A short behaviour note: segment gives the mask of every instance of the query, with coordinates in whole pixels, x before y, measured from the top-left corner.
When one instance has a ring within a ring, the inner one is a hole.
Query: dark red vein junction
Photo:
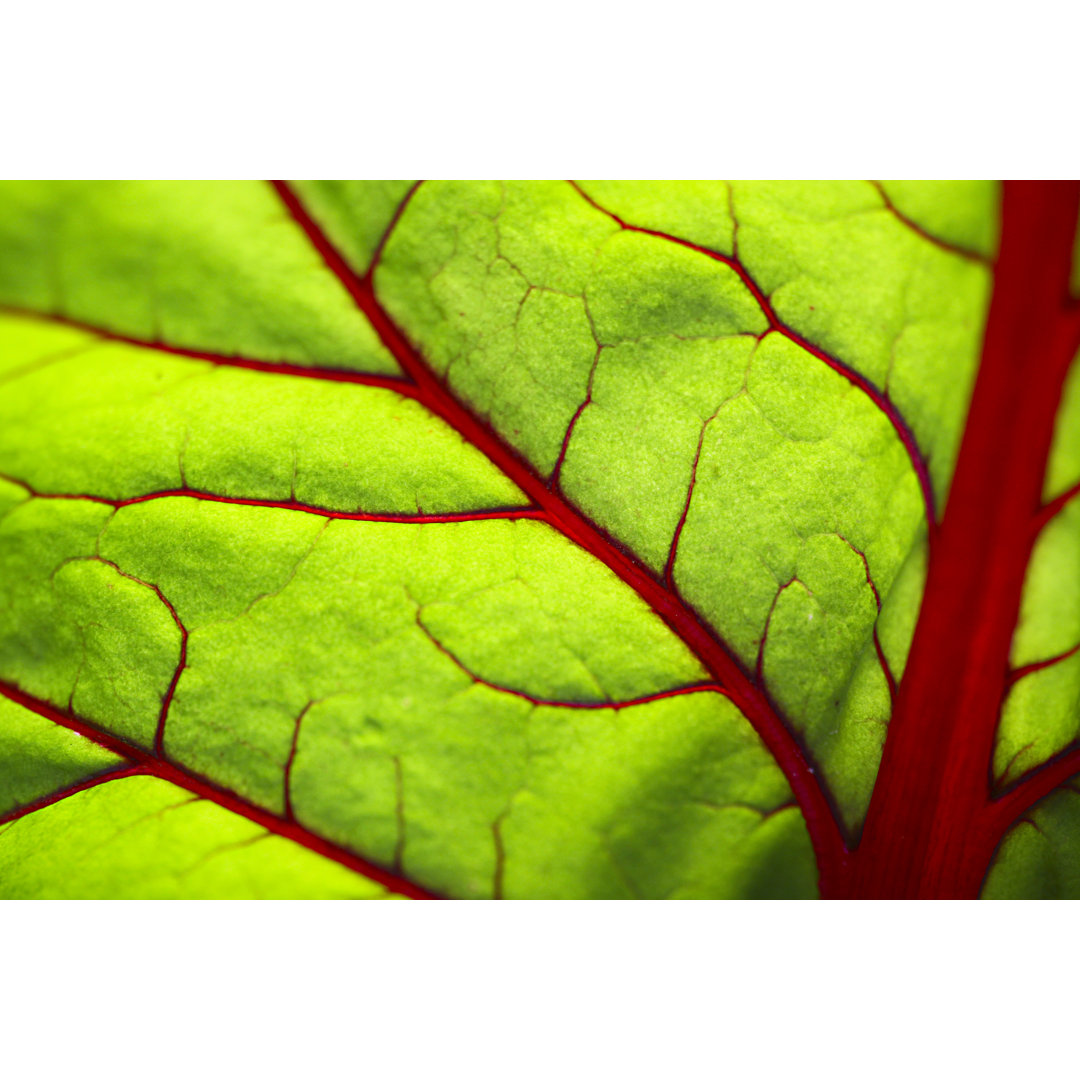
[[[938,518],[932,483],[926,463],[909,426],[887,394],[856,370],[805,338],[779,318],[770,299],[737,256],[725,254],[674,235],[632,224],[605,208],[590,196],[576,183],[570,182],[586,202],[607,216],[623,229],[666,240],[697,252],[725,265],[734,271],[754,298],[767,320],[770,332],[779,333],[841,375],[868,396],[890,422],[906,450],[922,491],[931,542]]]
[[[375,295],[372,277],[387,236],[406,205],[404,201],[364,276],[354,273],[285,183],[274,182],[283,202],[402,367],[404,379],[224,357],[129,339],[96,329],[103,336],[222,365],[385,387],[415,398],[488,456],[530,498],[531,507],[493,511],[486,516],[530,516],[546,521],[609,567],[644,599],[701,660],[716,681],[659,695],[715,690],[728,695],[754,726],[789,779],[812,836],[824,897],[941,897],[977,895],[990,858],[1004,831],[1037,800],[1080,770],[1080,747],[1068,750],[993,798],[990,768],[998,714],[1009,677],[1008,654],[1027,562],[1036,532],[1080,487],[1041,507],[1039,496],[1063,379],[1080,341],[1080,318],[1067,293],[1080,184],[1006,184],[1003,235],[983,355],[945,519],[938,528],[929,475],[909,429],[884,392],[782,323],[739,259],[613,218],[620,226],[682,244],[732,267],[758,301],[773,332],[784,334],[863,390],[886,413],[907,449],[923,490],[933,542],[927,586],[906,672],[899,687],[879,777],[859,847],[848,851],[827,797],[802,749],[764,692],[666,580],[658,578],[555,491],[492,430],[453,397],[383,310]],[[165,700],[154,754],[98,730],[93,725],[0,683],[0,693],[126,757],[132,770],[159,776],[325,855],[405,896],[430,897],[426,890],[304,829],[293,818],[286,784],[286,820],[262,809],[165,759],[160,736],[169,705]],[[43,495],[55,498],[91,498],[117,507],[172,496],[303,511],[358,520],[460,521],[461,515],[390,516],[350,514],[287,502],[236,499],[183,488],[116,501],[84,495]]]
[[[422,620],[420,610],[416,617],[416,624],[437,650],[445,656],[466,675],[476,683],[502,693],[520,698],[535,706],[568,707],[585,710],[620,710],[635,706],[701,692],[714,692],[727,696],[724,687],[714,683],[697,683],[644,695],[631,699],[618,701],[608,700],[593,702],[569,702],[538,697],[521,690],[492,682],[480,676],[469,668],[429,630]]]
[[[0,817],[1,827],[51,805],[55,804],[81,792],[92,789],[105,783],[135,775],[147,775],[146,769],[139,765],[116,765],[82,781],[19,806]]]
[[[0,682],[0,694],[55,723],[75,732],[131,762],[133,767],[130,771],[162,779],[249,819],[269,832],[294,841],[349,868],[400,895],[415,899],[433,899],[437,897],[410,881],[360,857],[353,852],[332,843],[291,821],[287,821],[155,753],[101,730],[95,726],[26,694],[11,684]],[[96,784],[117,778],[121,774],[116,773],[95,779]],[[58,793],[60,797],[74,793],[75,788]]]
[[[1069,754],[1018,784],[1004,800],[993,801],[991,768],[997,723],[1008,680],[1009,654],[1041,501],[1041,494],[1063,383],[1080,342],[1080,315],[1068,296],[1080,183],[1019,182],[1005,184],[1002,238],[981,361],[947,507],[931,557],[918,624],[889,729],[884,754],[859,849],[854,860],[848,895],[869,898],[960,898],[977,896],[1002,830],[1056,779]]]
[[[838,886],[847,866],[847,849],[826,795],[804,751],[765,695],[690,607],[641,564],[612,537],[595,526],[553,489],[490,427],[467,410],[446,388],[384,311],[373,288],[374,264],[363,277],[355,274],[285,182],[273,182],[284,203],[417,388],[417,399],[491,459],[545,514],[550,524],[606,565],[641,596],[695,654],[754,727],[787,776],[805,818],[818,859],[822,891],[830,892]]]
[[[1075,498],[1080,494],[1080,481],[1059,494],[1044,505],[1036,516],[1032,524],[1032,532],[1034,537]]]
[[[332,368],[266,361],[238,356],[231,356],[171,345],[157,340],[149,341],[123,335],[99,326],[58,314],[45,313],[0,304],[0,312],[21,317],[54,323],[90,333],[104,340],[162,352],[182,358],[205,361],[215,366],[237,368],[278,375],[285,375],[361,385],[390,390],[407,397],[415,396],[415,387],[408,379],[392,375],[384,375]]]
[[[1015,682],[1032,674],[1058,664],[1070,658],[1080,650],[1080,641],[1070,648],[1058,654],[1011,669],[1008,675],[1007,684],[1011,686]]]

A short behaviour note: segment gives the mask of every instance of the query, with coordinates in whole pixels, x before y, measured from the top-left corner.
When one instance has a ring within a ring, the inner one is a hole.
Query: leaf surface
[[[270,190],[258,183],[139,181],[53,184],[6,182],[0,217],[0,243],[5,251],[0,276],[0,296],[7,304],[58,314],[142,340],[260,360],[393,374],[400,370],[372,329],[355,312],[346,291],[323,264]]]
[[[99,896],[798,897],[859,891],[861,848],[877,850],[883,757],[910,660],[924,686],[922,595],[938,596],[937,544],[958,551],[945,500],[981,416],[976,379],[1002,223],[994,184],[914,182],[308,182],[273,186],[250,183],[11,184],[0,187],[0,581],[0,788],[0,851],[13,895]],[[993,749],[996,801],[979,810],[1004,840],[985,894],[1073,888],[1054,860],[1071,859],[1065,795],[1047,795],[1080,735],[1080,608],[1075,609],[1080,391],[1075,377],[1063,390],[1029,561],[1012,540],[1018,611]],[[1039,789],[1054,853],[1032,854],[1020,817]]]
[[[1048,462],[1044,493],[1046,507],[1027,568],[1021,607],[1011,651],[1012,680],[1003,707],[994,756],[995,778],[1000,785],[1007,785],[1071,745],[1080,735],[1080,556],[1080,504],[1070,498],[1080,477],[1080,364],[1074,363],[1065,387],[1056,426],[1054,443]]]
[[[1080,793],[1074,783],[1066,783],[1036,805],[1006,834],[990,868],[982,893],[984,899],[1080,899]]]
[[[901,669],[919,595],[911,588],[892,589],[903,569],[917,575],[927,525],[917,469],[892,418],[872,396],[777,325],[776,314],[887,387],[890,374],[911,398],[936,401],[969,378],[942,377],[950,366],[971,369],[988,274],[979,262],[939,248],[894,218],[873,186],[709,185],[582,185],[583,197],[567,184],[425,185],[408,204],[374,275],[377,293],[435,370],[573,503],[672,585],[750,670],[756,670],[822,769],[849,833],[856,833],[872,789],[890,706],[890,679]],[[682,237],[730,256],[737,240],[746,269],[663,237],[621,227],[598,207],[604,194],[615,198],[613,213],[646,229],[696,222]],[[944,486],[959,427],[960,395],[946,422],[931,416],[917,429],[928,457],[948,442],[936,476]],[[896,357],[875,328],[884,322],[920,341]],[[879,611],[891,634],[890,672],[874,630]],[[758,292],[749,270],[759,277],[773,307]]]
[[[0,780],[5,800],[0,806],[0,899],[137,899],[384,898],[387,891],[366,878],[203,797],[151,775],[141,775],[132,762],[6,698],[0,701]]]
[[[179,332],[169,343],[213,355],[172,355],[60,323],[14,314],[4,317],[3,531],[5,615],[0,631],[3,677],[20,690],[310,831],[446,895],[811,895],[815,876],[804,826],[785,779],[737,710],[714,689],[699,661],[622,582],[531,514],[521,490],[413,398],[407,386],[304,379],[230,363],[230,340]],[[106,298],[85,321],[124,338],[137,328],[116,318]],[[214,275],[220,250],[204,254]],[[219,273],[233,273],[236,249]]]

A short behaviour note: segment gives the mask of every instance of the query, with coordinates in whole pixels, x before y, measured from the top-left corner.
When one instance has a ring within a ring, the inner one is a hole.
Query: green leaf
[[[1035,540],[1023,587],[1022,600],[1011,651],[1012,682],[1003,705],[994,758],[995,780],[1005,787],[1072,744],[1080,735],[1080,604],[1080,504],[1069,499],[1080,476],[1080,363],[1074,363],[1065,386],[1046,472],[1044,491],[1045,506],[1057,511],[1046,516]]]
[[[386,388],[307,379],[274,379],[257,372],[164,354],[39,320],[9,316],[0,321],[0,454],[3,472],[41,494],[80,494],[124,500],[159,491],[189,488],[230,497],[304,503],[335,511],[380,514],[450,513],[522,506],[524,496],[477,451],[415,401]],[[61,451],[73,428],[79,430],[79,452]]]
[[[806,897],[816,895],[823,834],[813,806],[833,807],[837,846],[858,842],[921,603],[929,539],[945,506],[977,363],[998,229],[995,185],[901,183],[403,182],[301,182],[284,191],[242,183],[0,184],[0,487],[0,682],[50,716],[0,722],[0,787],[18,791],[0,845],[12,895],[384,895],[386,888],[456,897]],[[1080,641],[1080,616],[1054,584],[1072,569],[1077,522],[1064,513],[1046,530],[1033,562],[1013,663],[1028,664]],[[1070,686],[1048,690],[1055,704],[1017,705],[1021,689],[1071,677],[1067,662],[1016,681],[997,750],[1023,772],[1078,737]],[[1073,425],[1064,421],[1053,473],[1052,498],[1076,479]],[[63,727],[99,733],[122,760],[89,750]],[[82,787],[111,763],[144,771]],[[808,776],[789,784],[791,755],[806,755]]]
[[[448,385],[547,477],[553,473],[565,497],[671,583],[751,671],[759,665],[766,686],[821,766],[849,834],[856,834],[870,796],[890,709],[889,686],[873,640],[878,611],[893,626],[913,627],[919,593],[892,588],[906,562],[921,562],[926,522],[919,481],[903,441],[878,404],[792,336],[771,329],[767,311],[734,267],[667,239],[625,230],[565,183],[492,185],[427,184],[417,192],[390,239],[375,275],[376,292]],[[713,185],[673,187],[585,184],[590,199],[613,193],[618,217],[651,229],[693,220],[713,232],[688,231],[685,238],[731,252],[736,221],[739,252],[783,321],[910,404],[912,424],[943,492],[952,464],[989,276],[976,260],[942,250],[895,218],[872,185]],[[908,644],[901,633],[888,655],[898,674]]]
[[[316,181],[294,181],[292,186],[323,224],[330,239],[360,273],[368,270],[380,242],[398,209],[414,184],[409,181]]]
[[[66,316],[120,334],[179,347],[261,360],[396,374],[399,368],[367,323],[358,318],[346,291],[325,266],[269,188],[259,183],[140,181],[53,184],[6,182],[0,212],[0,302]]]
[[[365,877],[188,790],[149,775],[139,775],[125,758],[5,698],[0,701],[0,778],[4,795],[0,807],[0,899],[383,898],[387,893]]]
[[[0,801],[0,817],[4,817],[21,808],[45,798],[54,793],[122,768],[125,764],[124,759],[74,732],[53,724],[8,699],[0,699],[0,773],[5,781]]]
[[[1071,781],[1062,786],[1039,803],[1008,831],[991,865],[982,893],[984,899],[1080,899],[1080,792]]]

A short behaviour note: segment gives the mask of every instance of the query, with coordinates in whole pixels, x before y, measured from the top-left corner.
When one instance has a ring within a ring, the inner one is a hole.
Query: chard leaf
[[[1007,832],[990,868],[982,893],[984,899],[1080,899],[1080,792],[1073,781],[1063,785],[1035,806]]]
[[[158,777],[143,774],[133,762],[10,700],[0,700],[0,779],[5,800],[0,805],[0,899],[140,899],[385,898],[387,891],[365,877],[210,800]]]
[[[1071,745],[1080,735],[1080,505],[1070,498],[1080,477],[1080,363],[1074,363],[1065,387],[1055,429],[1055,439],[1048,461],[1044,491],[1045,508],[1026,572],[1020,611],[1010,657],[1012,672],[997,735],[994,759],[995,780],[1005,787]]]
[[[392,374],[400,370],[370,326],[356,314],[347,292],[325,266],[269,189],[257,183],[140,181],[53,184],[6,182],[0,212],[0,302],[30,310],[54,313],[139,340],[272,362]]]
[[[1079,895],[1073,778],[1080,770],[1080,374],[1066,375],[1080,342],[1080,314],[1066,301],[1080,188],[967,182],[145,182],[0,184],[0,894],[12,897],[350,897],[647,898]]]
[[[418,190],[391,236],[375,274],[376,292],[436,372],[577,507],[671,585],[749,669],[756,671],[821,768],[849,835],[856,835],[872,791],[890,708],[890,678],[874,629],[879,613],[893,625],[913,626],[918,593],[891,589],[905,563],[922,559],[926,520],[916,462],[881,401],[814,352],[809,343],[839,351],[852,369],[938,409],[945,393],[957,395],[946,423],[928,413],[916,432],[944,487],[955,445],[989,275],[979,261],[941,249],[898,220],[872,185],[610,185],[547,184],[429,184]],[[680,235],[726,255],[738,250],[772,304],[742,269],[668,238],[622,228],[598,207],[605,194],[617,200],[610,213],[648,229],[698,224]],[[902,665],[907,642],[899,636],[889,660]],[[782,330],[788,326],[807,331],[809,341]]]

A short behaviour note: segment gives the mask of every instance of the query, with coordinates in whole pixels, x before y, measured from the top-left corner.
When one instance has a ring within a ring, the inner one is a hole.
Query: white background
[[[343,904],[39,904],[5,904],[0,973],[0,1062],[10,1078],[93,1077],[277,1077],[664,1078],[1031,1077],[1075,1066],[1075,916],[1067,904],[375,903]],[[361,4],[6,3],[2,16],[0,174],[7,176],[547,176],[1064,176],[1078,173],[1077,22],[1064,3],[974,4],[699,3]]]
[[[6,903],[0,1018],[2,1074],[21,1080],[43,1077],[234,1078],[467,1078],[471,1080],[619,1080],[626,1078],[902,1080],[1076,1075],[1075,918],[1067,904],[608,902],[454,903],[404,902]]]
[[[659,178],[730,174],[759,177],[858,175],[1060,177],[1077,172],[1077,15],[1061,0],[975,5],[948,0],[910,0],[903,4],[656,0],[605,5],[588,0],[531,0],[527,3],[346,3],[315,0],[286,4],[201,0],[172,4],[8,1],[1,16],[3,103],[0,170],[6,175],[150,176],[355,175],[363,177],[594,174]]]

